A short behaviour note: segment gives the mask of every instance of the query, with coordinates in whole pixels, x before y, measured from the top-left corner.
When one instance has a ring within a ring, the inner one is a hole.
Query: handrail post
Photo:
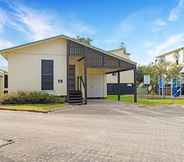
[[[85,85],[84,90],[85,97],[84,100],[84,104],[87,104],[87,65],[86,58],[85,56],[84,63],[84,81]]]
[[[77,76],[77,90],[79,91],[80,90],[79,87],[79,76]]]

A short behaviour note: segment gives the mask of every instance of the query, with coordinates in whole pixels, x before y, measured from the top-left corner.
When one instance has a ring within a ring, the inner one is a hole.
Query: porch
[[[90,46],[71,40],[67,40],[67,101],[70,103],[75,103],[78,99],[79,103],[87,104],[87,100],[91,98],[103,98],[107,97],[107,93],[106,74],[113,73],[118,73],[117,77],[118,83],[116,84],[120,84],[120,72],[128,70],[134,70],[134,101],[137,102],[137,95],[135,82],[136,68],[136,64],[124,59],[120,57],[115,56],[112,54],[97,48]],[[118,100],[120,100],[121,91],[119,90],[116,95],[118,96]]]

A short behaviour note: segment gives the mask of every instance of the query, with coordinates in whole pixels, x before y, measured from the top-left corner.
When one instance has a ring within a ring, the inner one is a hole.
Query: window
[[[41,60],[41,89],[44,90],[53,90],[54,86],[53,85],[53,76],[54,78],[53,73],[53,67],[54,63],[53,60]]]
[[[114,72],[113,74],[112,72],[112,76],[118,76],[115,74],[118,74]]]
[[[8,88],[8,75],[6,73],[4,76],[4,88]]]
[[[179,55],[178,51],[175,55],[176,63],[178,66],[179,62]]]

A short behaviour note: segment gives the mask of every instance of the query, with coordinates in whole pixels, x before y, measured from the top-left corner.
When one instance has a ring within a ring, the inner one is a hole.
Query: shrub
[[[47,93],[39,92],[16,92],[18,93],[14,93],[4,94],[0,96],[0,103],[3,104],[38,104],[55,103],[63,103],[64,101],[64,99],[62,97],[51,95]]]

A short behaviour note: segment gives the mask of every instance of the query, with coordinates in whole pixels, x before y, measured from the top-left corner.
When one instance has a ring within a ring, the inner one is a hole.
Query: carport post
[[[84,98],[84,104],[87,104],[87,64],[86,53],[86,49],[85,47],[85,52],[84,65],[84,84],[85,82],[84,93],[85,97]]]
[[[136,75],[137,73],[136,66],[133,71],[134,71],[134,103],[137,103],[137,92],[136,79]]]
[[[120,93],[121,95],[120,90],[120,72],[119,71],[117,72],[118,76],[117,74],[118,79],[117,77],[118,85],[118,101],[120,101]]]

